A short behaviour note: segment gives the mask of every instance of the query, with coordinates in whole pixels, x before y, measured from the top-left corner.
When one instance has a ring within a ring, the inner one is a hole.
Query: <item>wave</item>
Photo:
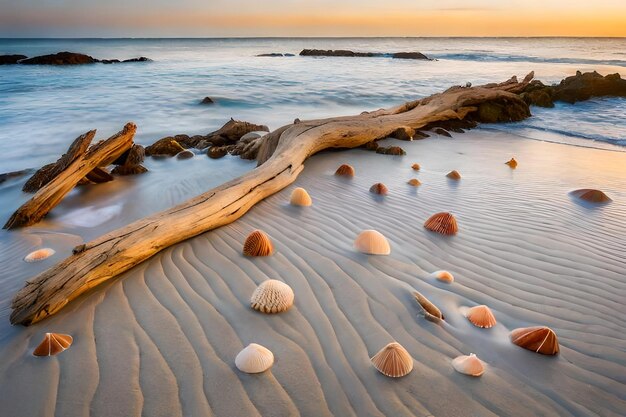
[[[614,59],[607,60],[603,59],[574,58],[562,57],[542,57],[523,55],[518,55],[475,52],[470,52],[466,53],[447,53],[441,54],[433,53],[429,54],[429,57],[441,60],[455,60],[468,61],[491,62],[521,62],[544,63],[574,64],[597,65],[609,65],[626,67],[626,60]]]

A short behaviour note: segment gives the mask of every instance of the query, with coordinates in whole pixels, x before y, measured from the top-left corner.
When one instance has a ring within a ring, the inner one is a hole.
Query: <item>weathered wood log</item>
[[[11,217],[4,226],[5,229],[28,226],[37,223],[68,194],[76,184],[96,168],[109,165],[123,153],[131,147],[136,128],[134,124],[128,122],[124,129],[111,137],[92,146],[84,153],[79,155],[60,172],[56,175],[29,200],[20,207]],[[79,143],[82,149],[86,140],[91,141],[96,131],[90,131],[76,140],[72,146]]]
[[[11,320],[13,324],[29,325],[59,311],[69,302],[90,289],[121,274],[167,247],[207,231],[232,222],[240,217],[259,201],[291,184],[302,170],[304,161],[313,154],[328,148],[353,148],[392,133],[399,127],[418,129],[433,121],[465,118],[478,115],[480,106],[486,103],[495,104],[510,103],[509,107],[501,107],[503,119],[520,120],[529,116],[528,106],[519,97],[507,90],[520,87],[520,83],[510,82],[486,87],[454,87],[442,93],[396,107],[355,116],[306,121],[283,127],[265,136],[259,146],[258,161],[259,165],[256,169],[175,207],[132,223],[83,245],[71,256],[28,282],[13,298]]]

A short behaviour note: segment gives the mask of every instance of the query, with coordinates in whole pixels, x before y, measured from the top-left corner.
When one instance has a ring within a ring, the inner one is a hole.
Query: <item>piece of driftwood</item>
[[[37,223],[69,193],[76,184],[96,169],[96,173],[92,175],[92,179],[97,175],[102,178],[109,174],[96,168],[109,165],[123,153],[131,147],[136,129],[135,124],[129,123],[122,130],[108,139],[97,143],[81,153],[76,151],[77,156],[58,173],[51,178],[48,183],[42,186],[33,197],[16,210],[4,226],[5,229],[9,229],[27,226]],[[75,140],[67,154],[74,154],[71,149],[75,146],[83,148],[86,142],[91,141],[96,131],[91,131]]]
[[[512,80],[487,87],[453,87],[442,93],[394,107],[354,116],[305,121],[283,127],[257,140],[259,150],[257,158],[259,166],[254,170],[191,199],[177,206],[134,222],[85,244],[69,257],[26,283],[13,299],[11,319],[12,324],[29,325],[59,311],[69,302],[90,289],[121,274],[167,247],[207,231],[232,222],[239,218],[258,202],[291,184],[302,170],[304,161],[313,154],[328,148],[354,148],[378,138],[387,136],[399,128],[418,129],[434,121],[471,118],[478,118],[482,112],[491,120],[520,120],[530,115],[528,105],[511,91],[520,91],[533,77],[529,76],[522,83]]]

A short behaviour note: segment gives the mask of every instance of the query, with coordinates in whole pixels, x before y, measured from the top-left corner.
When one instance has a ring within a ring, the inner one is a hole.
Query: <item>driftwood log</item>
[[[282,127],[249,145],[259,147],[257,159],[259,164],[256,169],[177,206],[132,223],[76,248],[73,255],[26,283],[13,299],[11,319],[12,324],[31,325],[57,312],[73,299],[103,282],[112,279],[167,247],[207,231],[232,222],[240,217],[258,202],[292,183],[302,170],[304,161],[313,154],[328,148],[354,148],[374,140],[386,137],[400,128],[410,131],[438,121],[466,119],[494,121],[516,121],[530,116],[528,105],[517,95],[533,78],[532,72],[520,84],[515,77],[505,83],[476,87],[453,87],[442,93],[394,107],[354,116],[305,121]]]
[[[9,229],[27,226],[37,223],[69,193],[84,177],[93,182],[104,182],[112,179],[109,173],[99,168],[109,165],[132,146],[136,126],[129,122],[122,130],[113,136],[90,147],[89,146],[95,134],[95,130],[83,134],[73,142],[67,153],[60,158],[56,163],[47,165],[35,173],[24,187],[24,191],[37,191],[33,197],[16,210],[4,226],[5,229]]]

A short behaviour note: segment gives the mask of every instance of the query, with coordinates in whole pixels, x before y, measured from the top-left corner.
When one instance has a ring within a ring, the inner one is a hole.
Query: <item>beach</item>
[[[360,149],[324,152],[309,159],[295,183],[258,204],[238,221],[166,249],[130,271],[84,295],[57,314],[29,328],[8,325],[8,300],[24,281],[66,257],[75,245],[162,208],[155,206],[139,211],[159,190],[140,192],[152,179],[132,178],[122,185],[94,185],[68,196],[57,215],[4,240],[0,265],[3,270],[0,353],[0,407],[9,415],[65,416],[186,415],[247,416],[335,415],[504,416],[530,415],[620,416],[626,412],[625,268],[626,214],[626,153],[533,140],[484,126],[449,138],[438,136],[408,143],[390,139],[382,142],[402,146],[407,156],[380,155]],[[161,204],[168,207],[224,181],[202,180],[183,164],[220,163],[233,177],[255,166],[231,156],[209,162],[197,156],[189,161],[150,161],[152,175],[162,175]],[[267,316],[249,308],[250,296],[259,283],[276,278],[293,288],[296,303],[287,312]],[[525,350],[509,342],[509,332],[517,327],[548,326],[558,335],[561,353],[549,357]],[[372,365],[369,358],[393,340],[401,343],[414,359],[414,371],[398,380],[382,376]],[[240,350],[254,341],[273,351],[276,363],[266,373],[250,375],[238,371],[233,360]],[[388,239],[392,250],[389,256],[363,255],[352,248],[355,237],[365,229],[376,229]],[[30,355],[46,332],[68,333],[75,337],[71,349],[55,357],[39,358]],[[256,228],[265,231],[276,247],[271,257],[246,257],[241,254],[245,237]],[[459,232],[453,237],[428,232],[422,225],[429,216],[445,210],[457,217]],[[456,356],[474,353],[486,364],[486,372],[478,379],[454,372],[451,362]],[[473,326],[463,314],[463,308],[484,304],[491,308],[498,323],[488,330]],[[446,316],[439,325],[425,319],[411,293],[416,290],[428,297]],[[614,200],[596,207],[568,195],[577,188],[600,188]],[[39,247],[54,247],[56,254],[40,263],[24,265],[22,256]],[[309,207],[293,207],[288,198],[294,187],[306,188],[314,203]],[[347,180],[332,174],[344,162],[355,167],[356,177]],[[429,274],[444,269],[455,275],[453,284],[439,282]],[[375,196],[367,190],[379,181],[389,188],[388,196]],[[3,184],[4,192],[18,192],[22,179]],[[513,156],[520,164],[514,171],[503,163]],[[87,200],[99,211],[79,213]],[[463,177],[455,182],[445,177],[453,169]],[[421,181],[419,188],[405,184],[412,177]],[[163,179],[176,172],[177,182]]]

